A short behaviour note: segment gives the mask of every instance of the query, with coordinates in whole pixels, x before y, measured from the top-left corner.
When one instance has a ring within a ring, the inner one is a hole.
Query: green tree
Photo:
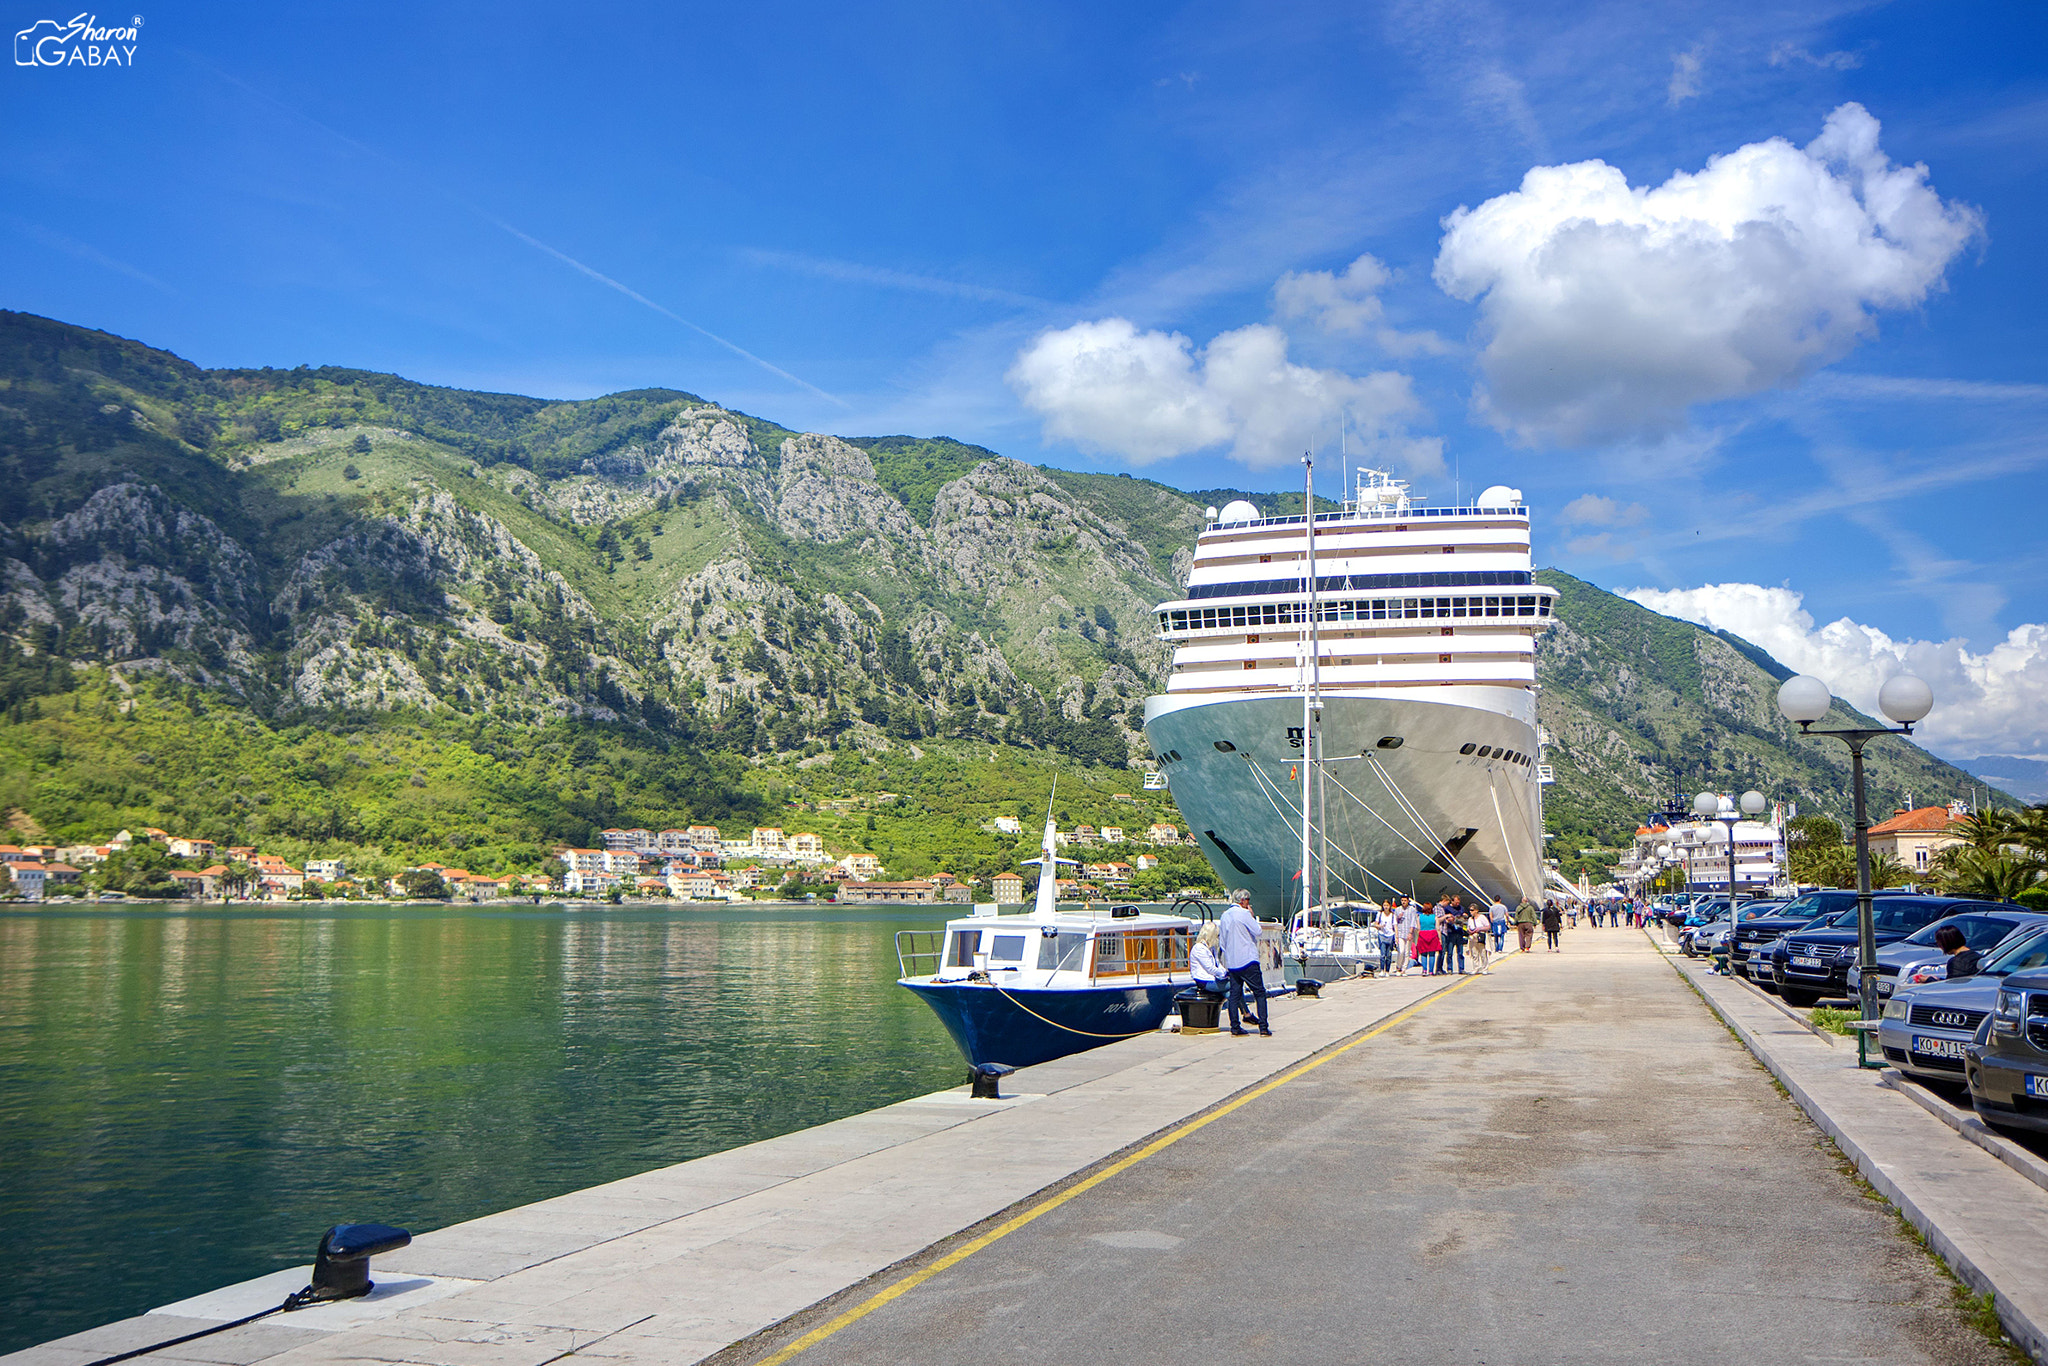
[[[358,433],[350,444],[350,448],[355,454],[366,455],[370,453],[372,448],[371,443],[367,435]]]
[[[414,869],[400,874],[397,882],[406,895],[414,899],[446,899],[450,894],[450,889],[444,879],[435,871],[424,869]]]

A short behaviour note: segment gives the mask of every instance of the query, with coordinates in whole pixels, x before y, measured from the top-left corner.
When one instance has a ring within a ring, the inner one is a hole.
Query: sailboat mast
[[[1303,638],[1307,649],[1303,679],[1304,714],[1301,807],[1301,845],[1300,878],[1303,911],[1311,905],[1314,774],[1317,768],[1318,742],[1315,727],[1319,686],[1319,616],[1317,589],[1312,456],[1303,455],[1305,473],[1306,593],[1307,623]]]

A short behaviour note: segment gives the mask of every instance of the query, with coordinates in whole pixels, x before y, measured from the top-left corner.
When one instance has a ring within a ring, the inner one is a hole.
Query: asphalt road
[[[1826,1142],[1637,931],[1568,930],[1565,953],[1517,957],[1363,1045],[1230,1113],[998,1240],[800,1353],[801,1366],[836,1363],[1377,1362],[1531,1363],[2004,1362],[2011,1359],[1965,1324],[1946,1277],[1839,1165]],[[874,1293],[870,1286],[727,1356],[758,1361]],[[932,1172],[933,1181],[973,1181],[973,1171]]]

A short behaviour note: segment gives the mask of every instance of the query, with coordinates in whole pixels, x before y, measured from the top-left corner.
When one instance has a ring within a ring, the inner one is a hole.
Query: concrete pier
[[[262,1321],[143,1360],[535,1366],[571,1355],[615,1362],[1042,1361],[1147,1360],[1182,1348],[1276,1361],[1747,1361],[1810,1358],[1972,1363],[2009,1359],[1969,1325],[1941,1269],[1852,1180],[1817,1131],[1638,931],[1572,930],[1562,954],[1509,955],[1491,976],[1351,982],[1276,1009],[1274,1039],[1151,1035],[1015,1074],[1002,1102],[972,1102],[961,1088],[431,1233],[376,1266],[380,1297]],[[0,1366],[73,1366],[275,1303],[298,1271],[17,1353]],[[1900,1094],[1881,1092],[1955,1146],[1984,1156]]]

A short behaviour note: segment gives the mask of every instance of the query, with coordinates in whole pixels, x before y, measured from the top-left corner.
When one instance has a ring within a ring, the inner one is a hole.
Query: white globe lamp
[[[1831,692],[1823,681],[1808,675],[1797,675],[1780,686],[1777,705],[1787,719],[1799,724],[1808,724],[1822,720],[1826,715],[1833,700]]]
[[[1741,810],[1746,814],[1753,817],[1762,814],[1767,806],[1767,802],[1761,793],[1751,790],[1743,794],[1740,800]]]
[[[1699,792],[1692,801],[1692,811],[1699,817],[1713,817],[1720,811],[1720,798],[1717,794],[1710,792]]]
[[[1879,693],[1879,709],[1889,718],[1900,725],[1909,726],[1923,719],[1932,710],[1933,696],[1930,686],[1918,677],[1908,674],[1899,674],[1886,681]]]

